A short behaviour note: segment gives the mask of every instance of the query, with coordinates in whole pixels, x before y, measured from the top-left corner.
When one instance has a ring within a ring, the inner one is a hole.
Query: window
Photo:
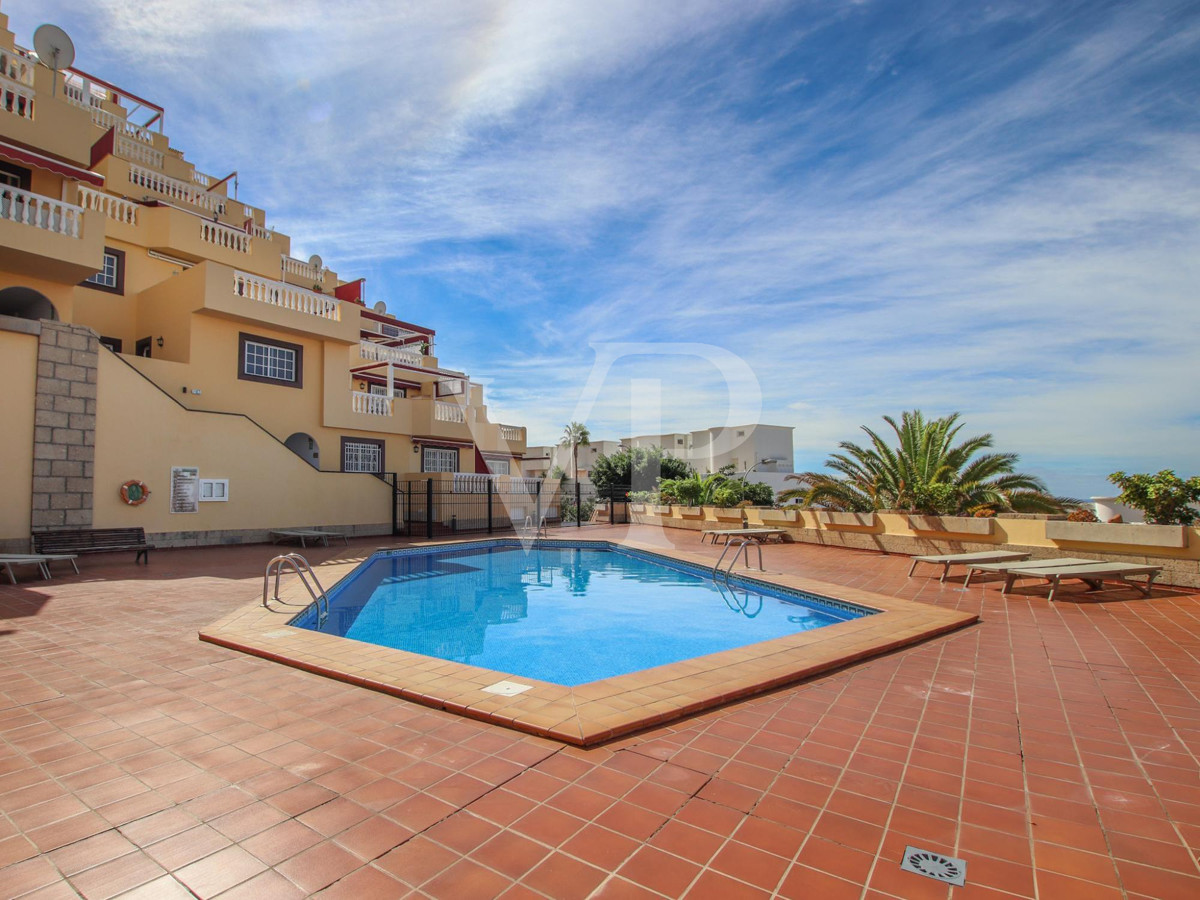
[[[87,287],[119,294],[124,294],[124,280],[125,252],[106,247],[104,251],[102,268],[95,274],[86,279],[82,284]]]
[[[0,186],[11,187],[26,191],[30,190],[31,180],[31,170],[0,160]]]
[[[747,433],[743,430],[738,430],[736,434],[737,437],[742,438],[740,437],[745,437],[745,433]]]
[[[384,453],[384,442],[380,440],[342,438],[342,471],[349,472],[381,473],[383,469]]]
[[[223,502],[228,501],[229,479],[218,479],[200,478],[199,483],[199,501],[204,502]]]
[[[458,452],[456,448],[424,447],[422,472],[458,472]]]
[[[145,337],[138,340],[135,345],[135,354],[140,357],[144,357],[148,358],[152,356],[152,337]]]
[[[510,461],[506,459],[502,460],[487,460],[487,465],[491,474],[498,475],[510,475]]]
[[[676,438],[676,444],[681,447],[684,443],[684,439],[682,438]]]
[[[302,370],[303,348],[298,345],[243,333],[239,337],[239,379],[302,388]]]
[[[122,340],[118,338],[100,336],[98,340],[100,344],[104,346],[113,352],[117,353],[121,353],[123,344]]]

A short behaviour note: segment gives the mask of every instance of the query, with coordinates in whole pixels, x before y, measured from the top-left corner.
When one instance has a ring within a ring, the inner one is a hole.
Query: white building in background
[[[572,452],[569,446],[554,445],[527,447],[522,464],[522,472],[527,477],[547,477],[559,466],[566,477],[572,477]],[[579,445],[578,450],[578,463],[581,476],[586,478],[594,460],[603,455],[608,456],[617,452],[621,446],[618,441],[594,440],[588,445]]]
[[[685,461],[703,475],[731,465],[735,473],[740,474],[749,470],[748,481],[768,484],[776,491],[795,485],[785,482],[785,476],[794,472],[792,427],[759,423],[697,430],[688,432],[633,436],[624,438],[620,442],[600,440],[579,448],[579,468],[585,478],[591,467],[591,461],[602,455],[610,455],[623,447],[640,448],[661,447],[665,454]],[[546,475],[559,465],[568,476],[571,471],[571,454],[569,446],[532,446],[527,449],[523,463],[524,475],[532,477]]]

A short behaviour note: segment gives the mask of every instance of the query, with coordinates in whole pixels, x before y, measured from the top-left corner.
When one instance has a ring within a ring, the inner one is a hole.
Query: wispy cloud
[[[439,329],[442,358],[487,381],[493,417],[529,423],[533,440],[552,441],[575,409],[594,360],[593,344],[636,341],[707,342],[743,356],[758,375],[765,421],[796,425],[798,456],[810,466],[861,424],[907,408],[963,412],[971,431],[988,431],[1054,474],[1056,491],[1099,492],[1115,458],[1127,469],[1200,469],[1200,403],[1190,386],[1200,314],[1200,10],[1186,2],[949,3],[705,2],[346,4],[178,0],[98,0],[84,13],[61,0],[5,4],[20,38],[43,16],[69,28],[80,47],[80,63],[165,103],[172,140],[210,171],[239,169],[244,199],[265,207],[302,253],[319,252],[345,276],[367,275],[372,298]],[[662,383],[664,427],[685,430],[723,421],[730,402],[720,374],[702,361],[668,356],[618,368],[589,422],[594,435],[621,435],[631,427],[630,382],[651,377]]]

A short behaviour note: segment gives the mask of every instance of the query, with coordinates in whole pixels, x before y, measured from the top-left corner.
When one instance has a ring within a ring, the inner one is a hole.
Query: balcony
[[[93,227],[88,227],[86,211],[82,207],[53,198],[11,187],[0,187],[0,261],[8,268],[21,273],[67,283],[74,284],[94,274],[102,266],[104,230],[97,221]]]
[[[511,444],[516,442],[524,447],[526,440],[526,431],[524,427],[515,426],[500,424],[499,427],[501,439]]]
[[[130,188],[130,193],[135,194],[144,191],[150,191],[170,200],[189,204],[209,213],[225,214],[227,198],[223,195],[212,193],[195,185],[131,163],[128,167],[127,178]]]
[[[355,391],[351,391],[351,407],[353,412],[366,415],[392,417],[393,399],[386,396]]]
[[[32,121],[34,113],[34,100],[35,94],[33,88],[24,85],[6,77],[0,75],[0,110],[13,115]]]
[[[138,223],[138,214],[139,204],[81,185],[79,189],[79,205],[86,210],[95,210],[103,216],[117,223],[136,227]]]
[[[423,358],[419,352],[401,347],[391,347],[375,342],[360,339],[359,346],[359,352],[362,360],[372,362],[389,363],[418,368],[422,368]]]
[[[342,320],[338,300],[247,273],[236,268],[207,261],[156,284],[137,295],[137,322],[146,334],[166,335],[166,358],[182,361],[189,360],[194,313],[230,319],[242,324],[247,331],[271,330],[285,332],[302,337],[343,344],[347,348],[357,342],[357,322]],[[327,368],[332,359],[341,358],[337,378],[345,379],[347,352],[332,352],[328,347],[324,353]],[[344,396],[339,396],[339,401],[349,409]],[[157,211],[144,209],[138,214]]]

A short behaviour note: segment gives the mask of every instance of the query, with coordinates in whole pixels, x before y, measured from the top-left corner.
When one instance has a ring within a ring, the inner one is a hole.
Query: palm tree
[[[845,440],[838,445],[843,452],[833,454],[825,464],[839,475],[811,472],[787,476],[801,486],[780,493],[780,499],[801,499],[805,505],[848,511],[895,509],[928,514],[972,514],[979,511],[1058,512],[1079,502],[1068,498],[1053,497],[1039,478],[1014,471],[1019,455],[1012,453],[977,453],[992,447],[992,434],[982,434],[954,443],[961,428],[958,413],[929,421],[917,410],[903,413],[899,425],[891,416],[884,417],[899,443],[895,448],[869,427],[861,426],[872,442],[866,447]]]
[[[564,429],[563,435],[558,445],[571,447],[573,463],[573,478],[578,480],[578,447],[582,445],[586,446],[590,444],[590,434],[588,428],[581,423],[572,420]]]
[[[679,503],[689,506],[712,505],[716,490],[728,481],[725,475],[718,473],[703,476],[696,472],[692,472],[688,476],[674,479],[664,479],[660,481],[659,489],[662,494],[673,498]]]

